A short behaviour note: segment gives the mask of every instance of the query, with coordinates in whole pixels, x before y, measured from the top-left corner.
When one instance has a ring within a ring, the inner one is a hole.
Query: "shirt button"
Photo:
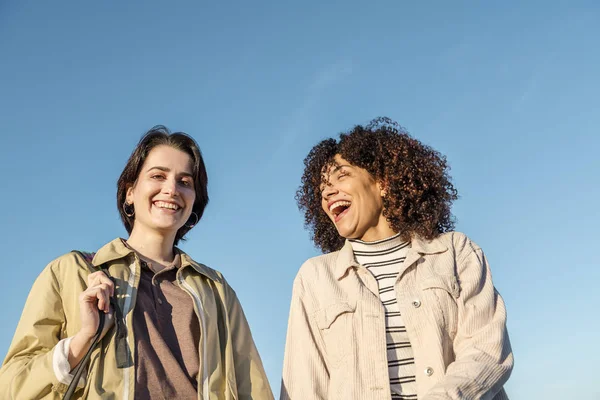
[[[432,376],[434,372],[434,371],[431,367],[427,367],[424,372],[428,376]]]
[[[161,305],[163,304],[163,302],[161,298],[159,297],[157,300],[158,304]]]
[[[412,303],[413,307],[418,308],[421,306],[421,301],[417,299],[414,299]]]

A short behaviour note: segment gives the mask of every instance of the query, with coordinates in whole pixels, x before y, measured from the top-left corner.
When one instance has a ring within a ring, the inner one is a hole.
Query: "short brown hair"
[[[456,189],[452,185],[446,158],[437,151],[413,138],[397,123],[386,117],[373,119],[366,127],[358,125],[348,132],[341,133],[338,141],[332,138],[324,140],[313,147],[304,161],[305,167],[300,186],[296,193],[296,199],[299,209],[304,213],[305,227],[310,230],[313,243],[324,252],[339,250],[346,240],[339,235],[334,225],[323,210],[321,204],[321,188],[324,181],[324,172],[335,163],[334,158],[336,153],[353,165],[365,169],[377,180],[385,184],[386,194],[383,199],[384,215],[391,228],[405,240],[410,240],[412,236],[417,235],[426,239],[433,239],[441,233],[454,229],[454,219],[451,213],[452,202],[458,198]]]
[[[117,182],[117,206],[122,221],[128,233],[131,234],[135,218],[127,216],[124,209],[128,185],[134,185],[138,178],[142,167],[148,155],[153,148],[160,145],[166,145],[184,152],[190,156],[193,164],[192,171],[196,196],[192,211],[196,213],[199,221],[209,200],[207,188],[208,178],[200,148],[194,139],[185,133],[181,132],[172,133],[165,126],[157,125],[144,134],[130,156]],[[184,225],[177,232],[174,242],[175,246],[191,228]]]

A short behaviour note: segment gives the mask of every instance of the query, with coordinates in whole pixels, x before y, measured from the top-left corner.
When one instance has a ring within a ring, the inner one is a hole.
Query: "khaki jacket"
[[[513,368],[513,356],[506,328],[506,312],[504,302],[493,285],[489,267],[481,248],[460,233],[445,233],[432,241],[414,238],[395,285],[396,295],[414,353],[418,400],[508,399],[503,388]],[[386,352],[385,320],[384,309],[379,298],[377,282],[367,269],[355,261],[351,245],[347,242],[341,250],[308,260],[301,268],[294,282],[285,353],[281,400],[344,399],[379,400],[391,398]]]
[[[61,399],[68,386],[57,380],[53,368],[53,350],[59,340],[75,335],[80,329],[78,296],[86,287],[87,276],[90,270],[85,260],[77,253],[69,253],[50,263],[36,280],[27,300],[13,340],[0,371],[0,393],[8,399]],[[176,273],[179,286],[192,296],[200,325],[202,342],[199,348],[200,371],[198,377],[198,400],[274,399],[246,319],[235,293],[220,273],[194,261],[186,253],[180,252],[182,268]],[[115,347],[115,328],[106,335],[91,356],[85,387],[75,392],[75,398],[133,400],[135,391],[134,350],[134,336],[132,320],[141,268],[140,260],[135,253],[124,245],[120,239],[115,239],[100,249],[92,260],[93,266],[108,265],[109,274],[116,280],[115,296],[124,316],[127,329],[125,366],[117,366]]]

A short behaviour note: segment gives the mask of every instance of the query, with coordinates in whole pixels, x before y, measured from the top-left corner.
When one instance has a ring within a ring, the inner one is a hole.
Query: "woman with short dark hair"
[[[117,207],[129,236],[127,240],[118,238],[105,245],[94,254],[77,252],[67,254],[50,263],[34,283],[6,358],[0,370],[0,392],[12,399],[55,399],[67,394],[73,398],[160,399],[273,399],[272,393],[242,309],[235,293],[220,273],[196,261],[175,246],[200,220],[208,201],[206,168],[199,148],[193,139],[184,133],[170,133],[164,126],[157,126],[146,133],[132,153],[118,181]],[[86,368],[79,381],[74,381],[73,369]]]
[[[503,300],[493,286],[489,267],[481,248],[463,234],[451,231],[454,226],[450,209],[458,194],[451,182],[445,157],[407,134],[398,124],[387,118],[378,118],[365,127],[359,125],[335,139],[323,140],[312,149],[306,158],[302,182],[296,197],[315,245],[326,254],[308,260],[301,268],[294,282],[285,353],[281,399],[311,399],[410,399],[429,400],[472,399],[507,399],[503,386],[512,371],[513,356],[506,328],[506,312]]]

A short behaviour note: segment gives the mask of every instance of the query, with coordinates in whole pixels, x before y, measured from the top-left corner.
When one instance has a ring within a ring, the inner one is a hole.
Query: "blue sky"
[[[48,262],[71,249],[95,250],[115,237],[124,235],[115,204],[116,179],[139,137],[156,123],[187,132],[199,141],[208,167],[210,203],[202,220],[182,247],[193,257],[223,272],[241,298],[274,390],[278,392],[292,280],[303,261],[319,253],[310,242],[294,200],[306,154],[320,140],[384,114],[398,121],[419,139],[447,155],[460,197],[454,207],[458,228],[483,247],[492,267],[495,284],[506,300],[516,365],[507,387],[512,400],[600,399],[595,366],[600,355],[598,309],[600,305],[598,252],[600,144],[600,54],[598,50],[600,7],[594,2],[530,2],[526,5],[431,2],[417,5],[399,1],[263,2],[174,2],[142,1],[60,2],[0,1],[0,162],[5,206],[0,209],[0,249],[4,255],[4,283],[0,295],[5,325],[0,331],[0,357],[4,358],[32,282]]]

